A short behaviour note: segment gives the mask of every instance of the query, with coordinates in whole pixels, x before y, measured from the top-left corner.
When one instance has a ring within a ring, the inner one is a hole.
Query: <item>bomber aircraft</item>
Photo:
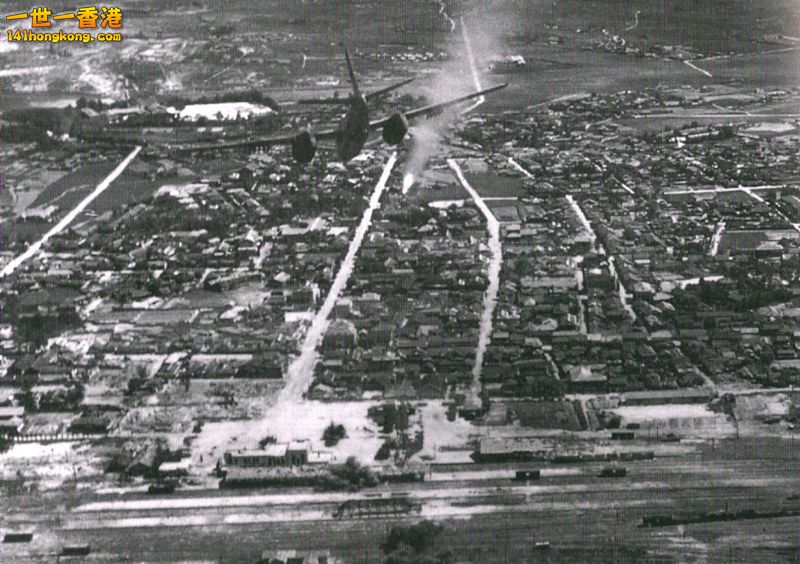
[[[316,154],[318,141],[334,141],[338,157],[344,164],[359,155],[367,141],[370,131],[381,129],[383,141],[391,145],[398,145],[404,140],[409,128],[409,122],[417,118],[426,117],[440,113],[444,108],[506,88],[507,83],[501,84],[442,102],[433,104],[404,113],[398,111],[387,117],[370,121],[368,101],[408,84],[411,80],[406,80],[366,95],[361,93],[349,52],[345,48],[345,56],[352,92],[348,97],[319,100],[303,100],[302,103],[321,103],[344,104],[349,107],[337,128],[317,131],[306,128],[298,132],[286,135],[256,137],[249,139],[225,142],[193,144],[171,147],[178,152],[201,152],[241,147],[264,148],[276,145],[290,145],[292,158],[299,164],[308,164]]]

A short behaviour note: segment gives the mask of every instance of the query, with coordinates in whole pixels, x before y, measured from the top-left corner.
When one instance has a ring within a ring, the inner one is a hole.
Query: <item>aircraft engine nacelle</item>
[[[297,134],[291,141],[291,150],[292,158],[297,162],[303,164],[307,164],[314,158],[317,147],[316,137],[310,131],[305,130]]]
[[[399,112],[396,112],[387,120],[383,127],[382,133],[383,141],[390,145],[397,145],[401,143],[405,137],[408,131],[408,121],[404,114]]]

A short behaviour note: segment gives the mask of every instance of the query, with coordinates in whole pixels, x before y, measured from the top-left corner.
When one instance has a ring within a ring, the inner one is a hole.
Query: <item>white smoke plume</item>
[[[438,152],[446,125],[452,119],[452,115],[447,116],[444,114],[422,122],[410,128],[411,140],[411,149],[406,163],[403,184],[403,194],[406,194],[425,168],[430,158]],[[452,109],[447,114],[453,114]]]
[[[475,7],[462,17],[455,20],[459,24],[452,29],[450,45],[446,46],[451,58],[438,73],[427,89],[429,103],[437,103],[472,92],[488,85],[488,81],[481,76],[491,58],[504,52],[502,40],[503,35],[507,35],[515,19],[511,11],[512,2],[503,0],[477,2]],[[441,115],[420,122],[409,129],[412,137],[411,147],[405,168],[403,193],[407,192],[424,170],[430,158],[438,153],[447,128],[465,109],[463,105],[446,109]],[[467,109],[477,107],[482,99],[478,98],[476,102],[471,102]]]

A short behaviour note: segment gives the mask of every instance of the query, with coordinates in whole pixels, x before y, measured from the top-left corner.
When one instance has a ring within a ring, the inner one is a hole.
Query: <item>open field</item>
[[[513,204],[513,199],[526,195],[526,191],[523,189],[521,179],[517,177],[500,175],[490,169],[486,163],[480,160],[472,159],[465,162],[465,177],[473,188],[484,198],[510,198],[500,203],[491,200],[486,203],[490,206]],[[409,197],[424,204],[440,201],[456,201],[463,200],[471,205],[471,199],[469,195],[458,182],[454,175],[441,174],[437,173],[434,177],[437,181],[433,188],[422,183],[415,184],[412,188]]]
[[[519,419],[520,425],[533,428],[542,429],[552,428],[573,431],[578,431],[582,430],[579,417],[576,411],[576,406],[570,402],[528,401],[519,401],[512,404],[511,408]]]
[[[792,0],[743,4],[726,0],[701,5],[685,0],[667,5],[640,1],[622,4],[606,0],[586,4],[577,0],[554,4],[507,0],[483,5],[463,0],[444,3],[451,18],[472,13],[476,33],[489,39],[481,42],[477,54],[481,68],[492,54],[521,53],[529,63],[524,72],[515,73],[507,94],[489,99],[482,111],[525,107],[562,95],[585,91],[607,92],[658,85],[704,85],[717,82],[769,87],[797,84],[800,52],[767,41],[765,37],[777,35],[795,36],[800,22],[800,10]],[[100,88],[116,75],[123,75],[142,88],[145,75],[164,83],[173,75],[184,94],[230,90],[232,79],[249,80],[266,91],[298,87],[297,81],[312,89],[315,77],[330,77],[341,82],[341,42],[345,37],[354,51],[363,53],[446,52],[454,44],[450,24],[437,2],[386,2],[350,1],[324,7],[312,1],[288,5],[274,0],[263,4],[256,15],[248,2],[208,2],[205,9],[192,8],[190,18],[183,7],[137,2],[126,17],[130,31],[154,36],[159,29],[168,37],[184,39],[165,48],[163,56],[156,54],[158,43],[130,37],[118,56],[95,45],[72,52],[59,62],[60,70],[47,78],[52,81],[80,68],[79,52],[105,56],[94,68],[105,81],[88,82],[86,88]],[[220,9],[238,38],[271,34],[268,58],[287,62],[282,66],[266,66],[242,53],[234,65],[221,65],[203,52],[203,43],[214,35],[208,32]],[[713,75],[712,79],[678,61],[582,50],[592,41],[604,38],[603,31],[623,37],[631,46],[681,45],[701,54],[722,54],[726,57],[694,62]],[[429,81],[424,74],[434,75],[440,63],[357,59],[358,71],[365,74],[366,84],[389,75],[417,74],[423,90]],[[54,98],[50,91],[30,92],[19,100],[5,97],[10,105]],[[3,54],[10,68],[25,66],[24,54],[17,50]],[[151,69],[138,69],[149,56]],[[206,33],[197,33],[198,22],[207,29]],[[551,38],[559,38],[560,44],[550,44]],[[292,97],[288,90],[278,98]]]
[[[134,171],[129,168],[124,171],[101,196],[96,199],[89,208],[100,214],[120,207],[124,205],[139,202],[151,196],[160,185],[169,181],[150,181],[145,173]]]
[[[734,84],[747,89],[756,88],[782,88],[796,85],[800,76],[800,51],[777,54],[755,54],[744,59],[725,59],[714,62],[714,79],[709,78],[676,61],[648,58],[644,59],[629,57],[603,52],[581,52],[559,54],[569,68],[526,73],[515,73],[505,96],[488,99],[481,111],[485,112],[511,110],[521,110],[532,105],[541,104],[558,97],[581,92],[609,93],[624,90],[638,90],[660,86],[673,87],[688,85],[696,88],[715,83]]]
[[[559,26],[554,32],[569,37],[579,28],[585,33],[598,32],[604,28],[611,34],[622,35],[635,45],[647,42],[655,44],[692,46],[702,53],[723,52],[750,52],[771,48],[760,35],[769,33],[795,35],[800,22],[800,8],[790,0],[782,0],[760,3],[744,3],[733,0],[718,0],[700,5],[690,0],[679,0],[670,3],[638,1],[620,3],[613,0],[595,0],[588,4],[580,0],[566,0],[554,4],[550,2],[531,3],[520,0],[512,4],[522,13],[527,13],[534,26],[546,24]]]
[[[31,206],[44,207],[50,205],[56,205],[63,209],[71,209],[81,200],[115,167],[115,163],[109,161],[86,164],[43,189]]]
[[[53,182],[42,189],[29,205],[29,209],[34,208],[45,208],[52,205],[60,209],[55,215],[56,218],[64,215],[91,192],[98,183],[115,167],[117,163],[107,162],[100,162],[93,164],[87,164]],[[16,221],[10,220],[3,225],[2,231],[4,247],[17,240],[30,240],[42,235],[49,230],[52,225],[42,221]]]
[[[37,221],[8,221],[2,231],[6,246],[14,240],[30,240],[45,233],[62,217],[95,189],[98,183],[109,174],[122,159],[103,161],[87,164],[49,184],[39,193],[30,205],[28,209],[58,206],[58,211],[54,214],[52,223]],[[123,204],[139,200],[148,195],[152,185],[139,173],[126,171],[112,183],[109,189],[92,202],[87,208],[101,213]]]

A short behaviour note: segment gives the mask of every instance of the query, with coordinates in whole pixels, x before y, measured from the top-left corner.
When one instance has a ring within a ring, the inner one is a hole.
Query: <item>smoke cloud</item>
[[[428,97],[431,103],[440,103],[452,98],[464,95],[486,86],[481,76],[492,58],[504,52],[502,37],[508,33],[515,19],[510,9],[511,3],[505,0],[479,2],[468,14],[456,19],[447,14],[448,20],[459,24],[452,27],[451,38],[447,50],[451,58],[438,73],[428,88]],[[410,153],[406,163],[403,185],[403,193],[407,192],[424,170],[430,158],[438,153],[447,129],[465,110],[463,106],[447,108],[443,113],[412,126],[409,131],[412,137]],[[484,98],[479,98],[465,109],[469,111],[482,103]]]

